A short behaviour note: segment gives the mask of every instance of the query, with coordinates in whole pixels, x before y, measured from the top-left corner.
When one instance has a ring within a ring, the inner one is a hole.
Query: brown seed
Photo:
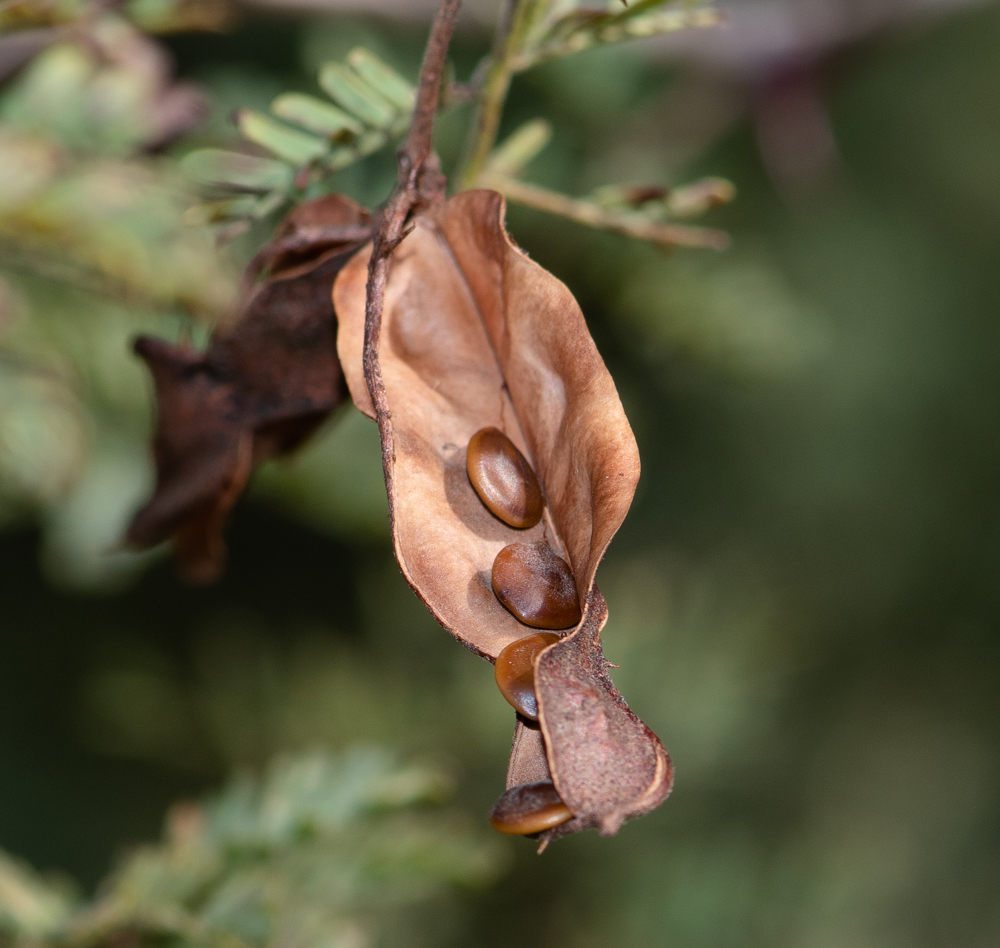
[[[485,506],[497,517],[512,527],[523,529],[531,527],[539,522],[543,509],[542,495],[536,475],[525,457],[505,434],[494,427],[486,427],[475,433],[470,440],[467,452],[467,470],[470,481]]]
[[[551,629],[567,629],[580,622],[581,614],[574,577],[568,564],[543,541],[530,544],[518,543],[508,545],[497,554],[492,569],[492,583],[494,591],[501,603],[523,623],[536,628]]]
[[[508,789],[497,801],[491,811],[489,820],[495,830],[510,835],[532,835],[562,824],[573,818],[573,814],[562,800],[551,781],[526,784]]]
[[[508,645],[498,655],[495,664],[495,680],[500,691],[509,704],[523,716],[537,721],[538,709],[534,683],[534,661],[538,654],[545,648],[559,640],[559,636],[553,633],[545,632],[527,636]]]

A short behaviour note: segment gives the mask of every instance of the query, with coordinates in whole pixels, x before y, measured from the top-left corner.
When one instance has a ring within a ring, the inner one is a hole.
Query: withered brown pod
[[[504,199],[494,191],[466,191],[421,215],[393,253],[384,298],[378,363],[389,413],[382,433],[394,550],[405,577],[439,622],[463,643],[491,661],[525,633],[525,626],[498,601],[491,586],[492,565],[498,553],[511,543],[547,543],[572,569],[582,618],[578,625],[540,653],[535,668],[538,726],[517,725],[507,787],[551,781],[573,818],[541,832],[542,841],[592,826],[609,835],[625,820],[652,810],[667,797],[673,780],[669,758],[658,739],[629,709],[608,678],[599,638],[608,611],[593,582],[598,563],[629,508],[639,474],[638,452],[614,384],[589,335],[582,312],[567,287],[516,248],[503,227]],[[505,430],[537,475],[547,506],[538,524],[520,531],[496,519],[483,504],[467,478],[466,444],[484,426]],[[368,250],[363,250],[340,272],[333,289],[339,323],[338,350],[349,389],[359,410],[375,417],[362,365]]]
[[[208,582],[218,578],[226,559],[222,531],[228,514],[244,490],[255,462],[291,451],[309,437],[346,395],[335,346],[335,318],[329,297],[335,275],[371,233],[370,213],[344,196],[330,195],[298,205],[278,228],[272,241],[253,259],[244,278],[250,289],[236,320],[218,326],[205,353],[155,338],[141,337],[134,347],[152,371],[157,393],[157,428],[154,443],[157,472],[156,492],[130,524],[125,541],[136,548],[148,547],[174,537],[179,570],[189,581]]]

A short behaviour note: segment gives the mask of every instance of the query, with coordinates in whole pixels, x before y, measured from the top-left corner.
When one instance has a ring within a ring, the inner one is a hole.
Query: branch
[[[391,497],[393,449],[389,410],[378,358],[384,296],[390,258],[393,252],[409,231],[406,226],[410,213],[418,206],[429,206],[442,201],[445,195],[445,182],[433,152],[433,132],[447,50],[462,0],[442,0],[434,20],[423,59],[413,120],[406,138],[397,155],[397,184],[384,209],[374,237],[367,282],[363,363],[365,378],[378,422],[382,447],[383,471],[388,491]],[[390,517],[394,507],[390,502]]]
[[[722,250],[729,245],[729,237],[725,232],[715,229],[665,224],[650,219],[640,214],[607,210],[589,202],[573,198],[508,177],[487,172],[479,177],[479,185],[498,191],[514,202],[566,218],[590,227],[611,231],[658,244]]]
[[[571,55],[598,45],[606,45],[693,28],[705,28],[717,26],[726,20],[722,13],[710,8],[672,10],[635,19],[621,15],[607,25],[577,31],[567,38],[547,42],[527,50],[519,51],[509,61],[509,68],[515,74],[547,61]]]
[[[511,64],[521,45],[524,31],[532,6],[531,0],[507,0],[483,81],[466,155],[458,179],[459,188],[469,188],[477,185],[479,176],[486,164],[497,137],[504,102],[508,93],[512,75]]]

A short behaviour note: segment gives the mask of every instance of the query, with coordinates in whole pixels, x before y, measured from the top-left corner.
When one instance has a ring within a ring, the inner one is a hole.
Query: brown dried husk
[[[146,336],[136,341],[136,350],[152,371],[157,394],[157,430],[153,441],[158,473],[155,494],[133,519],[125,540],[135,547],[147,547],[173,537],[180,573],[191,582],[211,582],[222,572],[226,553],[221,533],[229,513],[245,488],[255,462],[291,451],[308,438],[346,395],[335,344],[336,324],[330,297],[334,277],[371,231],[368,211],[343,196],[331,195],[303,204],[292,211],[248,270],[251,280],[265,267],[268,276],[253,287],[237,320],[217,328],[205,353]]]
[[[495,191],[466,191],[415,220],[413,230],[394,251],[384,298],[379,361],[388,407],[392,443],[387,485],[395,551],[404,576],[441,624],[459,640],[490,661],[509,643],[532,633],[502,606],[492,591],[491,568],[497,553],[509,543],[545,540],[571,564],[584,615],[578,627],[540,655],[536,673],[541,731],[518,723],[507,786],[552,778],[575,818],[542,838],[595,826],[613,834],[624,820],[659,805],[670,790],[670,761],[657,738],[632,714],[607,678],[599,635],[607,610],[593,583],[597,566],[629,508],[639,475],[638,449],[613,383],[569,289],[513,245],[503,227],[504,201]],[[536,527],[516,531],[493,516],[476,495],[466,473],[466,447],[473,433],[489,425],[502,429],[533,464],[546,500],[546,514]],[[347,383],[357,408],[375,417],[362,364],[368,251],[361,250],[340,273],[334,285],[334,306],[339,319],[338,350]]]

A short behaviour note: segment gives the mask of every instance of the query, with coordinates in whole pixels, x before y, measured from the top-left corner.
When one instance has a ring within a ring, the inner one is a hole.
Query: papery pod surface
[[[501,605],[491,587],[491,568],[496,555],[509,543],[546,540],[572,567],[584,616],[579,628],[541,654],[538,667],[548,683],[548,652],[574,655],[578,674],[555,673],[565,695],[549,698],[539,717],[550,746],[519,736],[523,766],[510,768],[544,780],[551,766],[553,780],[575,814],[574,828],[597,826],[610,833],[635,809],[634,800],[670,790],[664,750],[648,729],[630,726],[636,720],[622,700],[598,701],[611,740],[644,744],[645,773],[623,792],[606,793],[624,754],[634,756],[634,747],[606,745],[596,751],[567,717],[567,706],[580,706],[579,728],[595,726],[589,694],[607,694],[599,634],[606,611],[593,583],[598,564],[629,508],[639,475],[639,452],[613,382],[593,342],[580,309],[568,288],[516,247],[503,229],[504,201],[495,191],[465,191],[415,220],[413,229],[394,251],[384,298],[379,361],[389,411],[392,442],[387,484],[395,552],[404,575],[441,624],[466,645],[492,661],[506,645],[532,632]],[[530,460],[542,487],[547,509],[541,522],[527,531],[511,528],[494,517],[477,497],[466,472],[466,448],[473,433],[489,425],[501,429]],[[339,319],[338,350],[347,383],[357,408],[375,417],[362,366],[368,249],[357,253],[334,283],[334,306]],[[601,616],[592,617],[595,590]]]

